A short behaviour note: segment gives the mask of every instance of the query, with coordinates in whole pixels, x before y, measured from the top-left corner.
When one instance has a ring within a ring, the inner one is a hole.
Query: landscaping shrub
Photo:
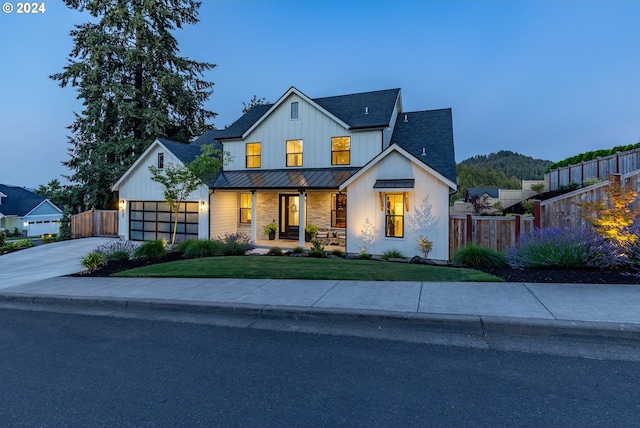
[[[165,240],[153,240],[151,241],[147,241],[139,245],[136,249],[134,253],[134,258],[149,260],[159,260],[163,258],[167,253]]]
[[[128,260],[133,257],[135,251],[137,246],[134,242],[126,240],[111,240],[100,245],[93,251],[102,254],[105,260]]]
[[[310,252],[309,251],[309,256],[319,258],[323,258],[327,257],[327,255],[324,250],[324,247],[322,246],[320,241],[316,239],[315,239],[311,241],[312,246]]]
[[[270,256],[282,256],[283,254],[283,252],[281,248],[276,246],[277,247],[272,247],[268,250],[267,255]]]
[[[196,238],[190,238],[181,241],[175,244],[174,251],[177,252],[181,253],[185,253],[188,247],[194,243],[200,241]]]
[[[223,255],[225,250],[225,245],[222,241],[202,240],[192,240],[185,250],[184,253],[184,257],[189,258],[197,258],[219,256]]]
[[[453,257],[453,262],[458,265],[474,267],[503,268],[507,267],[507,263],[503,254],[492,249],[473,244],[471,244],[456,251]]]
[[[223,251],[224,255],[244,255],[248,251],[255,249],[255,244],[248,235],[241,233],[228,233],[223,236],[216,239],[218,241],[222,242],[224,245]]]
[[[344,258],[346,255],[344,251],[337,249],[335,249],[331,251],[331,255],[338,257]]]
[[[11,242],[7,242],[5,241],[4,245],[0,248],[0,252],[2,253],[15,251],[20,249],[27,248],[33,246],[32,239],[28,238],[29,239],[22,239],[17,241]]]
[[[95,252],[91,252],[81,259],[81,263],[83,267],[85,267],[87,271],[91,272],[99,268],[104,265],[105,260],[103,254],[93,251]]]
[[[43,244],[47,244],[52,243],[57,241],[57,238],[55,234],[47,234],[41,236],[41,243]]]
[[[601,236],[583,231],[553,228],[542,230],[537,229],[521,235],[519,244],[509,249],[506,258],[508,264],[513,268],[528,268],[547,267],[570,268],[598,267],[603,268],[610,267],[614,261],[614,254],[612,245]]]
[[[399,250],[395,249],[390,249],[392,250],[385,251],[382,256],[382,260],[383,259],[387,261],[391,258],[404,258],[404,256]]]
[[[640,275],[640,222],[636,221],[631,225],[625,228],[622,232],[622,234],[636,237],[636,239],[629,239],[616,245],[614,249],[616,260],[616,264],[635,273],[636,275]]]
[[[305,249],[302,247],[298,246],[292,249],[294,250],[290,251],[294,254],[301,254],[305,253]]]

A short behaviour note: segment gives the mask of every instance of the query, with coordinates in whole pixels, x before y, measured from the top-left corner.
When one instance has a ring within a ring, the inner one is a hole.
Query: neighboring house
[[[45,197],[37,194],[21,187],[12,186],[0,184],[0,228],[9,231],[13,231],[16,227],[23,235],[30,236],[39,236],[45,234],[57,234],[59,231],[59,223],[62,216],[62,210]]]
[[[435,243],[430,258],[447,260],[449,239],[448,204],[450,191],[456,187],[451,109],[411,112],[403,112],[401,90],[396,89],[312,99],[293,87],[273,104],[254,107],[226,129],[209,131],[189,145],[158,139],[141,156],[113,187],[120,199],[120,234],[129,239],[142,240],[169,237],[171,215],[163,202],[161,186],[150,179],[149,165],[160,167],[172,162],[188,162],[198,156],[200,145],[213,143],[231,154],[232,160],[215,178],[193,194],[180,217],[178,232],[183,237],[211,238],[227,233],[247,233],[253,240],[264,239],[263,226],[273,221],[278,225],[278,240],[287,240],[273,245],[304,246],[304,227],[310,223],[336,236],[345,236],[336,242],[344,245],[347,252],[357,253],[365,246],[368,253],[379,254],[394,248],[409,256],[420,253],[416,241],[419,236],[426,236]]]
[[[547,187],[545,180],[522,180],[522,189],[477,188],[469,188],[466,193],[463,199],[456,200],[450,210],[450,214],[455,215],[470,213],[474,213],[474,208],[471,200],[476,196],[480,198],[486,198],[487,202],[492,208],[487,211],[489,213],[506,209],[538,194],[538,192],[531,190],[531,185],[544,185],[545,190]],[[493,208],[498,202],[500,208]]]

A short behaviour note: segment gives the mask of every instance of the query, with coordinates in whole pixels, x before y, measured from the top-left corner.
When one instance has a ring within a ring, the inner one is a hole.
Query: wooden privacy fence
[[[79,214],[73,215],[70,220],[72,236],[74,239],[79,238],[83,238],[97,236],[118,236],[118,210],[95,210],[93,209]]]
[[[469,244],[474,244],[493,249],[497,251],[505,251],[517,242],[520,234],[532,230],[534,221],[533,217],[527,217],[518,215],[514,216],[475,216],[468,214],[466,215],[454,215],[450,216],[450,228],[449,257],[452,258],[455,251]]]

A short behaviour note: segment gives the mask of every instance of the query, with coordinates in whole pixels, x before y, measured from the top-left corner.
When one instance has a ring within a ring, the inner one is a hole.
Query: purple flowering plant
[[[133,255],[138,245],[132,241],[126,240],[118,240],[114,239],[106,242],[98,246],[94,251],[95,252],[103,255],[104,260],[128,260],[133,257]]]
[[[248,235],[241,233],[226,233],[225,235],[217,237],[216,241],[222,242],[224,244],[223,251],[224,255],[243,255],[247,252],[255,248],[255,244]]]
[[[521,235],[519,242],[508,250],[506,257],[507,263],[514,269],[547,267],[566,268],[608,268],[615,263],[616,258],[613,245],[602,236],[583,230],[553,228],[549,229],[537,229]]]

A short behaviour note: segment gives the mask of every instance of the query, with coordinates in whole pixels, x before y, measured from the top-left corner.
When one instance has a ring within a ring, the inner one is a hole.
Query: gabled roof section
[[[453,182],[456,183],[456,168],[454,150],[452,115],[451,109],[436,110],[413,112],[405,112],[398,115],[391,140],[392,144],[397,144],[402,147],[417,158]]]
[[[264,189],[289,189],[293,190],[308,189],[335,189],[356,172],[360,168],[354,167],[346,168],[322,168],[252,171],[243,170],[231,171],[223,171],[211,187],[215,189],[226,190],[253,189],[257,190]]]
[[[389,127],[394,108],[401,92],[400,88],[392,89],[361,93],[321,98],[316,98],[313,101],[348,124],[350,129],[376,128],[379,127]]]
[[[23,217],[46,200],[46,197],[35,193],[21,187],[12,186],[0,184],[0,193],[6,195],[0,205],[0,212],[5,216],[14,216]]]
[[[118,191],[120,186],[129,175],[138,166],[151,150],[158,146],[162,147],[176,156],[181,162],[186,163],[193,161],[200,153],[200,147],[198,146],[176,142],[171,140],[160,138],[156,138],[136,160],[129,168],[117,181],[111,188],[112,191]]]
[[[486,194],[490,197],[495,198],[499,198],[499,188],[495,187],[496,188],[482,187],[476,188],[468,188],[467,195],[467,199],[477,196],[481,197]]]
[[[445,176],[441,173],[422,161],[402,147],[397,144],[392,144],[380,153],[340,185],[339,190],[343,190],[369,170],[372,168],[383,159],[392,153],[396,152],[414,162],[428,172],[446,184],[452,189],[456,189],[457,187],[456,183]]]
[[[223,130],[208,131],[205,135],[210,133],[210,137],[219,140],[243,138],[256,127],[274,110],[280,105],[292,94],[296,94],[326,114],[347,129],[359,129],[389,127],[395,106],[401,94],[400,88],[312,99],[294,87],[292,87],[273,104],[256,106],[246,113],[230,126]],[[197,140],[191,144],[197,144]]]

